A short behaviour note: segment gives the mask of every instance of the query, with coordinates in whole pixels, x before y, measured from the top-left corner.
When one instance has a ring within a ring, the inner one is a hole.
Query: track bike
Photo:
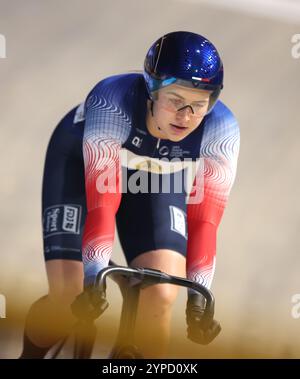
[[[213,318],[215,301],[212,292],[202,285],[193,281],[181,277],[173,276],[158,270],[141,267],[134,268],[116,265],[114,262],[110,261],[110,265],[99,272],[96,279],[95,286],[98,290],[105,293],[107,285],[107,278],[109,277],[115,281],[119,286],[122,292],[123,300],[120,323],[116,341],[108,357],[110,359],[143,359],[142,354],[134,342],[134,333],[140,290],[152,285],[166,283],[193,289],[206,298],[206,305],[202,319],[204,322]],[[93,322],[78,321],[73,330],[74,336],[74,340],[73,359],[87,359],[91,357],[96,336],[97,329]],[[70,336],[66,336],[55,349],[51,356],[52,359],[56,358]]]

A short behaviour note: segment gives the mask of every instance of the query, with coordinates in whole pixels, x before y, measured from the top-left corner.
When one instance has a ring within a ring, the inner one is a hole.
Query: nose
[[[184,118],[186,120],[190,120],[191,114],[193,114],[193,111],[191,107],[190,106],[187,106],[183,107],[184,108],[178,110],[177,113],[177,117],[182,118],[180,119]]]

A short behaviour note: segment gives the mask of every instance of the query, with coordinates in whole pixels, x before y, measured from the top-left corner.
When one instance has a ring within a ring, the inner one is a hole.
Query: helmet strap
[[[152,117],[154,117],[153,106],[154,106],[154,102],[152,99],[151,102],[150,109]],[[162,130],[161,129],[156,123],[155,121],[155,125],[158,130]]]
[[[152,99],[151,102],[150,108],[152,117],[153,117],[153,107],[154,103]]]

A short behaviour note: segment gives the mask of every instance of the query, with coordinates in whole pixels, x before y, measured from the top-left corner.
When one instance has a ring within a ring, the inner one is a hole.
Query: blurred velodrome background
[[[113,0],[109,2],[102,0],[42,1],[0,0],[0,33],[6,37],[6,59],[0,59],[0,118],[1,132],[0,145],[1,195],[0,234],[1,238],[0,293],[6,296],[6,318],[0,319],[0,358],[14,358],[20,353],[22,329],[25,313],[32,302],[48,290],[42,252],[40,205],[42,173],[47,142],[56,124],[71,107],[82,101],[93,86],[101,79],[110,75],[142,68],[145,53],[153,41],[163,34],[175,30],[188,30],[207,36],[219,49],[225,65],[225,86],[221,98],[232,110],[239,121],[241,130],[241,146],[237,177],[226,212],[219,230],[217,264],[213,288],[216,299],[216,318],[222,322],[223,331],[216,341],[208,347],[200,347],[185,339],[185,293],[183,290],[175,306],[170,353],[172,357],[300,357],[300,318],[292,318],[292,296],[300,292],[300,261],[299,238],[300,210],[299,194],[300,128],[300,60],[292,56],[292,36],[300,33],[300,1],[252,0],[177,0]],[[105,352],[116,333],[121,298],[115,287],[108,289],[111,306],[99,321],[100,336],[106,346],[97,348]],[[125,263],[117,240],[113,257],[121,264]]]

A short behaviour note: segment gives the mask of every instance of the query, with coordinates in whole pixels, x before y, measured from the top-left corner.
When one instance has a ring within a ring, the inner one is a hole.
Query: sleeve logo
[[[59,234],[80,234],[81,205],[71,205],[56,205],[46,208],[44,212],[43,219],[43,224],[44,238]]]

